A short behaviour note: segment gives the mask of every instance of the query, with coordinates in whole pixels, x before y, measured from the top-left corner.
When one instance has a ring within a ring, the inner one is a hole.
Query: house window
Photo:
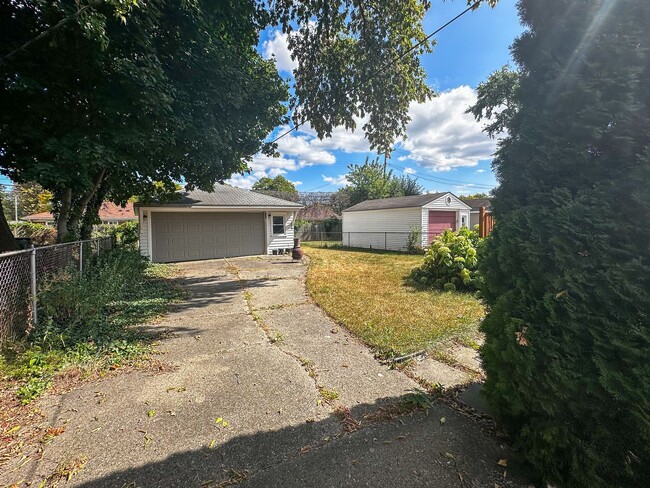
[[[272,231],[273,235],[284,234],[285,229],[284,222],[284,216],[273,216],[272,219]]]
[[[461,227],[467,227],[466,217],[467,216],[463,215],[461,217]]]

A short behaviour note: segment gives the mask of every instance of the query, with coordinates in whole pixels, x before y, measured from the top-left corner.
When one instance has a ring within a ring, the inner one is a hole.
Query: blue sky
[[[407,140],[398,143],[391,162],[395,174],[412,174],[427,191],[451,191],[458,194],[470,194],[491,189],[496,183],[489,164],[497,141],[491,140],[481,131],[482,123],[475,122],[471,116],[464,114],[465,109],[475,101],[475,87],[491,73],[511,61],[509,46],[522,29],[519,23],[516,10],[516,0],[501,0],[494,9],[484,6],[475,11],[467,13],[436,36],[437,44],[433,53],[425,56],[422,61],[428,76],[427,82],[438,93],[437,97],[421,105],[412,105],[410,112],[412,120],[407,129]],[[375,156],[368,150],[362,131],[348,132],[341,129],[335,130],[332,138],[321,141],[315,138],[314,133],[307,125],[278,141],[281,158],[254,157],[251,175],[235,175],[230,182],[238,186],[249,187],[260,177],[281,174],[295,183],[300,191],[335,191],[346,183],[345,179],[348,163],[363,163],[366,156]],[[274,29],[269,29],[261,36],[260,51],[266,57],[274,56],[282,76],[291,77],[291,61],[286,45],[286,37]],[[425,19],[425,32],[432,32],[466,8],[465,1],[444,1],[435,1]],[[284,131],[286,127],[277,129],[272,137]]]
[[[407,130],[407,141],[398,144],[391,163],[401,169],[394,169],[395,174],[412,174],[427,191],[451,191],[458,194],[468,194],[488,190],[496,184],[490,166],[490,158],[496,143],[481,132],[481,125],[462,112],[475,100],[474,88],[492,72],[510,61],[509,45],[522,30],[517,17],[515,0],[500,0],[495,9],[484,6],[465,15],[436,36],[437,44],[433,53],[425,56],[423,60],[429,83],[440,95],[425,104],[411,108],[412,122]],[[339,129],[335,130],[332,138],[320,141],[315,138],[313,132],[306,126],[279,141],[280,158],[254,157],[251,175],[235,175],[230,182],[238,186],[249,187],[260,177],[281,174],[295,183],[300,191],[335,191],[344,184],[348,163],[363,163],[366,156],[370,156],[362,131],[349,132]],[[286,39],[277,31],[270,29],[261,35],[260,50],[265,57],[275,56],[282,76],[290,77],[291,62],[286,47]],[[466,8],[464,0],[447,1],[435,0],[425,19],[425,30],[430,33]],[[8,179],[0,176],[0,183],[7,183]],[[283,128],[277,128],[275,135]]]

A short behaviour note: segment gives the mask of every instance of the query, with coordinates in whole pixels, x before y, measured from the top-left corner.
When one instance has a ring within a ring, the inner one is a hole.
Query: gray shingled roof
[[[488,210],[492,209],[491,208],[491,198],[477,198],[475,199],[462,199],[466,204],[470,206],[473,211],[477,211],[480,210],[480,207],[484,207]]]
[[[439,198],[448,193],[447,191],[442,193],[431,193],[422,195],[398,197],[372,200],[367,200],[344,210],[344,212],[374,210],[389,209],[417,207],[421,207]]]
[[[181,199],[168,203],[160,204],[157,206],[204,206],[235,207],[289,207],[302,208],[300,204],[255,192],[231,186],[219,184],[215,184],[213,192],[207,192],[200,190],[193,190],[189,192],[181,192]]]

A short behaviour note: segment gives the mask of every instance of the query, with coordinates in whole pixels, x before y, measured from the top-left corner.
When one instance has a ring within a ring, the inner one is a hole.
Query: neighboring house
[[[212,192],[196,190],[181,193],[180,199],[170,203],[156,204],[140,204],[136,208],[140,224],[140,252],[155,262],[173,262],[288,252],[293,246],[294,231],[293,224],[296,213],[303,205],[270,196],[230,186],[217,184]]]
[[[480,210],[481,206],[485,208],[486,212],[491,212],[491,198],[478,198],[476,199],[463,199],[463,201],[471,207],[470,216],[470,228],[474,229],[473,228],[477,225],[479,225]]]
[[[116,225],[124,222],[136,220],[137,216],[135,215],[133,203],[129,202],[123,207],[107,201],[102,203],[98,213],[99,218],[102,224],[109,224]],[[21,220],[48,226],[54,225],[55,221],[53,214],[48,212],[42,212],[22,217]]]
[[[356,247],[398,250],[406,250],[409,233],[413,230],[421,231],[421,246],[428,246],[434,237],[449,229],[456,230],[461,227],[469,225],[470,207],[450,192],[363,201],[343,211],[343,244]]]

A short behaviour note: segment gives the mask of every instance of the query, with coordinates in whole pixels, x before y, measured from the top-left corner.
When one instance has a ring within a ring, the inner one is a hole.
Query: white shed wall
[[[353,212],[343,212],[343,245],[354,247],[379,249],[400,250],[406,250],[408,235],[413,228],[421,229],[421,208],[416,208],[390,209],[372,210]]]

